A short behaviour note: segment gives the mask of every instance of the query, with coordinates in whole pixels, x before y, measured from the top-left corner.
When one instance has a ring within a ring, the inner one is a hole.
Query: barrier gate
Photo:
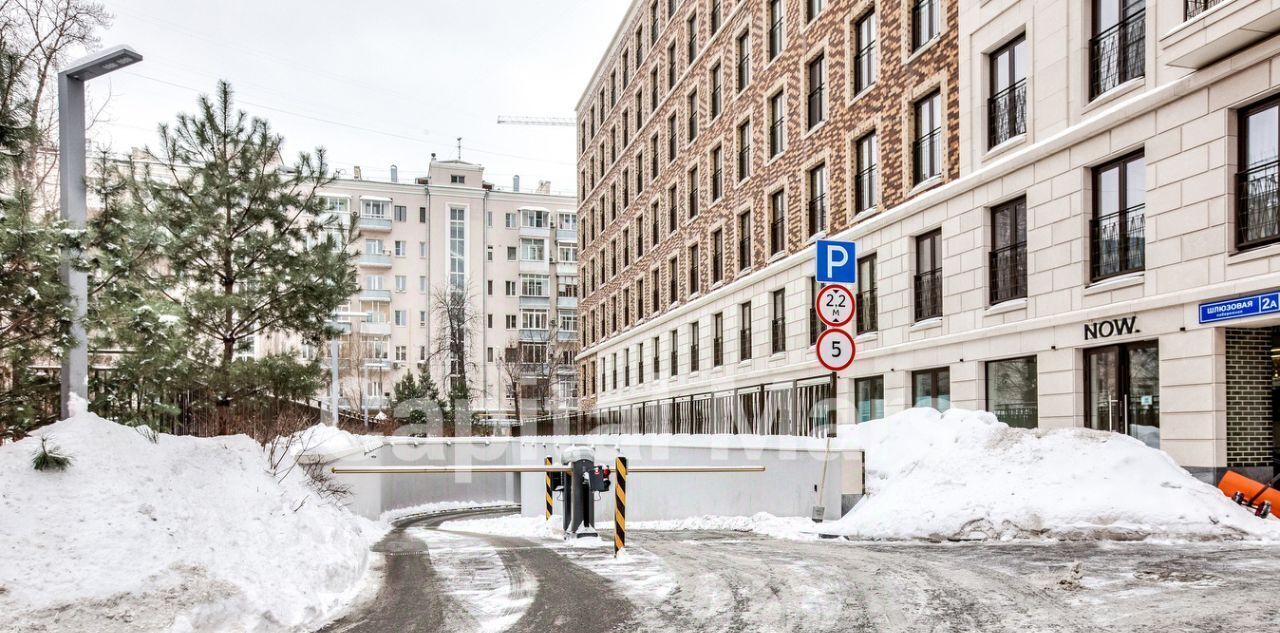
[[[563,503],[563,529],[566,539],[586,537],[598,537],[594,524],[594,492],[609,492],[612,474],[615,505],[614,556],[625,547],[626,481],[630,473],[709,473],[764,472],[765,466],[681,466],[629,467],[627,457],[617,456],[612,473],[607,465],[595,463],[594,449],[584,446],[569,446],[562,453],[562,465],[553,465],[552,457],[546,456],[543,465],[491,466],[487,465],[465,466],[395,466],[350,468],[330,467],[332,474],[440,474],[464,472],[475,473],[544,473],[545,497],[545,518],[549,521],[552,515],[555,490],[561,490]]]

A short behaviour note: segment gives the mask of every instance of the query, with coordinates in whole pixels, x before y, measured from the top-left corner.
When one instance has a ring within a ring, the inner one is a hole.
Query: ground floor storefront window
[[[1101,347],[1085,350],[1085,382],[1086,424],[1091,428],[1128,434],[1155,448],[1160,447],[1159,408],[1159,361],[1158,346],[1154,340]]]
[[[1012,427],[1035,428],[1038,423],[1037,394],[1037,366],[1035,357],[1019,358],[987,362],[986,367],[987,403],[988,409],[1002,421]]]
[[[855,398],[857,413],[857,422],[863,422],[884,418],[884,383],[883,376],[874,376],[855,380]]]
[[[949,368],[944,367],[913,372],[912,378],[913,386],[913,402],[915,407],[931,407],[941,411],[945,411],[950,408],[950,391]]]

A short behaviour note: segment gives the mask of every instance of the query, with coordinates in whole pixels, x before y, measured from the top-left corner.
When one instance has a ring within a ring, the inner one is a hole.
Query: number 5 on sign
[[[838,372],[847,368],[852,362],[856,354],[856,347],[853,339],[847,331],[840,329],[828,329],[819,336],[816,345],[819,363],[829,371]]]

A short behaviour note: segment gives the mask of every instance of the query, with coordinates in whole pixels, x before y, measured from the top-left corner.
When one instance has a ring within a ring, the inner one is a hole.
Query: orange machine
[[[1218,487],[1226,495],[1241,504],[1253,509],[1257,515],[1265,518],[1270,512],[1273,507],[1280,506],[1280,491],[1274,487],[1280,479],[1279,475],[1266,485],[1232,471],[1228,471],[1219,482]]]

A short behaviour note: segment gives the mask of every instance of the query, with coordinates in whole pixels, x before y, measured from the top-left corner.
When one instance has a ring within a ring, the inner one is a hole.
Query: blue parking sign
[[[831,283],[852,284],[856,283],[857,268],[856,245],[853,241],[818,240],[816,244],[816,281],[823,283]]]

